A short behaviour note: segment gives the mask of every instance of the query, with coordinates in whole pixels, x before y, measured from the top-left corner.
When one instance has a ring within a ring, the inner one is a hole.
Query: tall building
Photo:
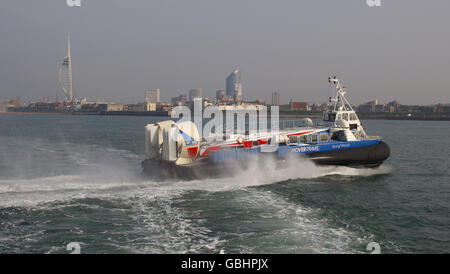
[[[183,95],[175,96],[177,97],[172,97],[171,102],[172,100],[172,105],[175,106],[180,105],[184,105],[186,103],[187,99],[187,95],[181,94]]]
[[[158,88],[156,89],[150,89],[146,91],[146,93],[145,102],[150,103],[159,103],[160,101],[160,89]]]
[[[229,97],[234,98],[235,102],[242,102],[242,93],[241,74],[239,70],[240,69],[235,69],[226,79],[226,96]]]
[[[242,92],[242,85],[241,83],[237,83],[236,85],[235,83],[235,90],[234,97],[233,97],[235,102],[237,103],[241,103],[243,101]]]
[[[198,89],[190,89],[189,92],[189,101],[193,101],[194,98],[202,98],[202,89],[200,88],[196,88]]]
[[[59,75],[58,73],[59,82],[64,93],[67,101],[72,101],[73,99],[72,82],[72,64],[71,60],[70,41],[70,36],[68,36],[67,56],[64,59],[59,69]]]
[[[279,106],[280,104],[280,94],[277,92],[273,92],[272,95],[272,105],[275,106]]]

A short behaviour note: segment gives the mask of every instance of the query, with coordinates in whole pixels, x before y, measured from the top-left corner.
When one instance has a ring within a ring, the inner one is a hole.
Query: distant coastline
[[[404,113],[358,113],[360,119],[373,120],[419,120],[428,121],[426,120],[433,121],[450,121],[450,113],[408,113],[410,114]]]
[[[361,120],[411,120],[434,121],[450,121],[450,115],[446,113],[413,113],[409,116],[405,113],[363,113],[358,113],[358,115]],[[52,115],[86,115],[109,116],[145,116],[166,117],[170,117],[169,113],[165,111],[154,112],[140,111],[114,111],[90,112],[46,112],[38,111],[40,112],[0,111],[0,114],[8,114],[31,115],[35,114]],[[300,112],[294,113],[280,113],[279,117],[284,119],[287,118],[295,119],[300,118],[308,118],[315,119],[322,118],[323,113],[308,112],[304,113]]]
[[[84,112],[54,111],[50,112],[40,111],[8,111],[4,112],[0,111],[0,114],[18,114],[31,115],[35,114],[54,115],[89,115],[108,116],[112,115],[119,116],[155,116],[170,117],[169,113],[166,111],[111,111],[89,112]]]
[[[28,115],[41,114],[45,115],[49,115],[66,114],[71,114],[69,113],[64,113],[48,112],[20,112],[4,111],[0,111],[0,114],[11,114]]]
[[[365,113],[358,113],[359,118],[362,120],[412,120],[435,121],[450,121],[450,115],[446,114],[446,115],[427,114],[419,113],[414,113],[409,116],[405,113],[401,114],[397,113],[393,115],[394,114],[375,113],[377,114]],[[310,119],[318,118],[322,118],[322,115],[312,114],[280,114],[279,117],[282,118],[312,118]]]

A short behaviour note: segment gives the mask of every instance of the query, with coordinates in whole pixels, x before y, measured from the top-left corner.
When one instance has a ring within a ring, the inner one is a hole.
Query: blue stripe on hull
[[[305,154],[321,152],[333,151],[337,151],[347,149],[356,148],[375,145],[381,141],[376,139],[374,140],[363,140],[347,142],[335,141],[321,142],[313,144],[293,145],[279,145],[277,152],[278,156],[282,156],[286,155],[290,153],[300,153]],[[231,161],[238,161],[249,160],[249,158],[253,156],[263,152],[260,151],[260,147],[253,147],[255,148],[237,149],[229,149],[213,151],[209,152],[209,158],[212,162],[217,163],[221,163]]]
[[[375,145],[380,142],[379,138],[374,140],[363,140],[347,142],[338,141],[320,142],[315,144],[293,145],[280,146],[278,150],[278,155],[281,156],[293,152],[306,154],[319,152],[334,151],[345,149],[348,149]]]

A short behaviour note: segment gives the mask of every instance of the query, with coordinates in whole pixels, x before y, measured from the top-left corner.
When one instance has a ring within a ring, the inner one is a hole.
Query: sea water
[[[281,171],[271,165],[261,166],[256,163],[247,170],[236,170],[234,177],[186,181],[153,181],[142,174],[140,163],[145,159],[144,136],[144,125],[167,118],[161,117],[0,114],[0,253],[69,253],[65,247],[74,241],[80,245],[81,253],[367,253],[367,243],[375,242],[380,245],[381,253],[450,253],[450,122],[363,120],[368,135],[381,135],[391,149],[391,157],[378,169],[358,169],[334,166],[317,166],[307,160],[289,161]]]

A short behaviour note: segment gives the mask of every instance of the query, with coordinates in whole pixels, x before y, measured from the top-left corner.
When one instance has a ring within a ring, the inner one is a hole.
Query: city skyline
[[[169,102],[172,97],[187,93],[190,87],[202,88],[204,97],[215,98],[217,90],[225,89],[224,80],[231,69],[238,68],[246,72],[242,82],[245,100],[261,99],[270,102],[272,92],[277,91],[281,94],[283,104],[289,98],[311,102],[324,102],[330,96],[326,78],[334,73],[345,80],[352,102],[358,104],[375,99],[385,102],[396,100],[406,104],[423,104],[450,103],[450,93],[446,83],[450,68],[450,60],[447,50],[450,46],[450,38],[444,34],[450,22],[445,12],[450,6],[447,2],[433,3],[433,10],[424,1],[399,1],[383,3],[383,7],[371,8],[362,1],[339,3],[335,1],[278,2],[268,1],[251,1],[241,3],[231,19],[227,17],[233,5],[223,2],[214,3],[201,0],[187,4],[181,1],[126,2],[112,1],[107,5],[85,1],[81,7],[70,8],[63,2],[8,2],[0,12],[0,35],[1,39],[0,56],[0,101],[16,97],[36,101],[48,96],[53,97],[60,88],[55,75],[64,55],[67,33],[71,34],[74,85],[76,95],[94,100],[129,102],[142,101],[142,92],[155,86],[161,88],[161,100]],[[155,11],[155,15],[148,19],[148,10]]]

